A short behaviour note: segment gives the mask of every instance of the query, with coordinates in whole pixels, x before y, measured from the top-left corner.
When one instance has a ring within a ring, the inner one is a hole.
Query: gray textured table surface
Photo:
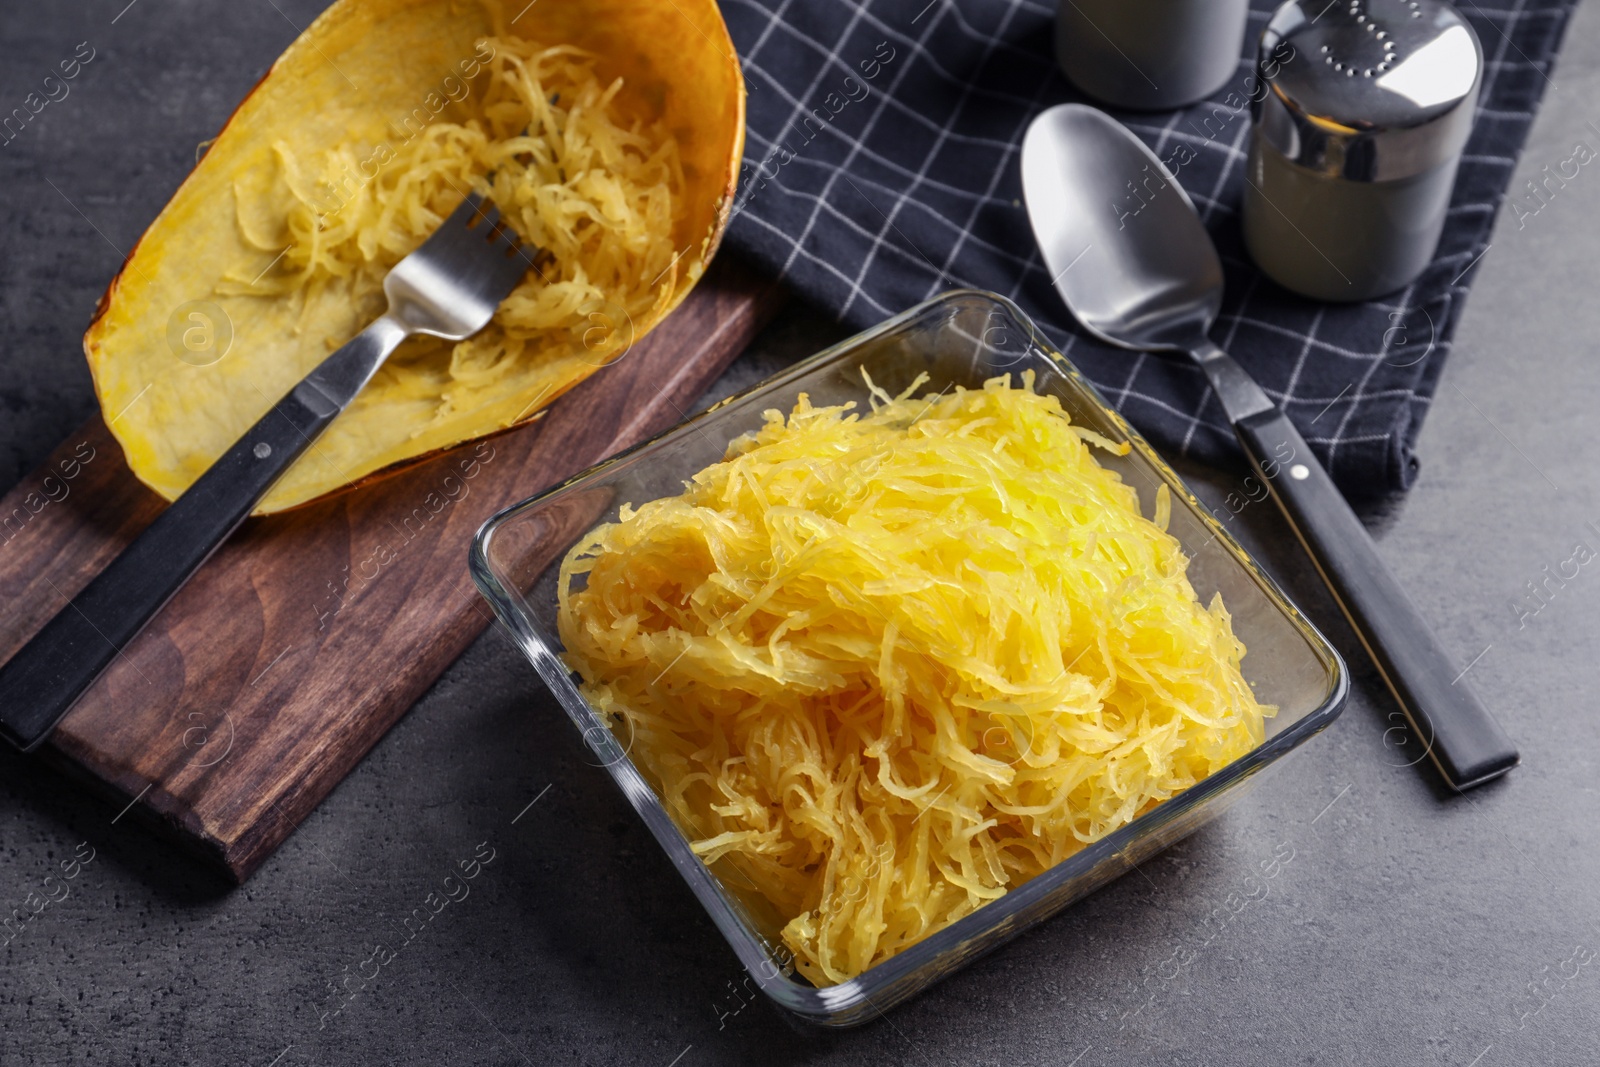
[[[1524,767],[1468,797],[1448,797],[1383,742],[1392,705],[1273,511],[1252,506],[1234,524],[1335,640],[1354,667],[1356,686],[1344,718],[1219,822],[878,1023],[843,1035],[797,1032],[762,1002],[734,1011],[739,965],[507,640],[492,632],[467,653],[246,887],[232,892],[17,755],[0,751],[0,906],[18,906],[84,841],[96,854],[53,905],[0,952],[0,1063],[308,1064],[425,1063],[700,1065],[718,1063],[1254,1064],[1593,1065],[1599,1042],[1600,917],[1594,681],[1600,671],[1600,581],[1586,566],[1535,614],[1515,608],[1528,583],[1572,556],[1575,542],[1600,550],[1599,373],[1591,352],[1600,323],[1593,257],[1600,235],[1600,177],[1583,170],[1531,218],[1502,216],[1421,443],[1425,471],[1411,496],[1370,518],[1384,552],[1523,748]],[[105,281],[231,108],[319,6],[315,1],[6,3],[0,6],[0,111],[10,111],[86,38],[96,54],[71,87],[0,152],[0,484],[13,484],[93,409],[78,340]],[[1580,10],[1517,180],[1570,157],[1576,140],[1600,148],[1600,11]],[[336,991],[391,928],[485,840],[495,857],[471,890],[348,1002]],[[748,383],[836,335],[817,315],[795,308],[726,377],[719,394]],[[1213,907],[1237,908],[1246,869],[1293,850],[1266,897],[1246,904],[1185,967],[1172,962]],[[1227,474],[1188,472],[1220,491]]]

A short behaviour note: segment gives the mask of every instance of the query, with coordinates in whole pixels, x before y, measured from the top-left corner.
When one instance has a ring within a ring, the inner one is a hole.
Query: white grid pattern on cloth
[[[1231,430],[1198,370],[1185,363],[1110,349],[1081,335],[1054,293],[1021,208],[1018,154],[1026,123],[1045,106],[1080,98],[1056,70],[1052,51],[1054,7],[1029,0],[722,0],[751,87],[747,158],[728,243],[852,325],[864,326],[956,285],[993,290],[1018,302],[1123,412],[1162,448],[1211,462],[1235,462]],[[1196,155],[1177,174],[1217,242],[1229,289],[1214,335],[1284,408],[1346,491],[1369,492],[1406,488],[1416,466],[1411,449],[1434,389],[1475,264],[1482,253],[1575,0],[1517,0],[1504,6],[1460,5],[1484,44],[1485,70],[1478,110],[1436,259],[1411,287],[1386,299],[1351,305],[1321,305],[1292,296],[1261,277],[1244,252],[1236,218],[1251,123],[1242,98],[1256,38],[1276,0],[1255,0],[1236,76],[1211,100],[1168,114],[1116,114],[1164,159],[1180,143]],[[1426,356],[1417,359],[1415,333],[1427,336]]]

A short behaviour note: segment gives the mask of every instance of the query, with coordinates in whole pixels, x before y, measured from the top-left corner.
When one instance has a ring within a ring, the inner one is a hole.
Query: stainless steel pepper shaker
[[[1149,110],[1176,108],[1204,98],[1221,88],[1237,71],[1249,12],[1249,0],[1057,0],[1056,53],[1061,68],[1074,85],[1088,95],[1115,106]]]
[[[1243,206],[1243,227],[1247,246],[1258,267],[1283,286],[1317,300],[1362,301],[1398,290],[1413,281],[1433,258],[1444,223],[1460,156],[1470,133],[1482,75],[1483,55],[1477,36],[1455,8],[1442,0],[1334,0],[1289,0],[1276,10],[1259,40],[1258,73],[1268,85],[1252,102],[1253,126]]]

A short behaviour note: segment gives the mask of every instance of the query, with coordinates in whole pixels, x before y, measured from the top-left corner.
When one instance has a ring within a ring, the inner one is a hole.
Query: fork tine
[[[436,229],[423,243],[417,251],[427,250],[431,254],[441,254],[457,239],[455,235],[458,231],[466,229],[480,210],[483,198],[480,194],[471,193],[462,202]]]
[[[522,245],[513,240],[508,242],[495,242],[495,251],[498,255],[496,266],[501,275],[511,280],[509,284],[515,285],[534,265],[534,257],[527,252]]]
[[[509,248],[519,247],[519,237],[508,224],[502,226],[490,235],[490,243],[502,252]]]
[[[391,274],[405,274],[408,266],[419,270],[424,261],[433,269],[448,275],[494,304],[504,300],[530,269],[537,269],[535,261],[540,252],[536,247],[524,246],[515,230],[502,219],[501,212],[481,194],[473,193],[467,197],[419,248],[399,264]],[[478,224],[479,215],[487,224]]]
[[[470,225],[470,221],[479,211],[484,198],[482,194],[474,192],[467,195],[462,202],[446,220],[446,224]],[[445,229],[442,224],[439,230]]]
[[[509,269],[515,269],[519,276],[529,270],[537,270],[536,260],[542,250],[534,246],[522,243],[516,234],[508,230],[504,235],[505,240],[496,246],[505,257]]]

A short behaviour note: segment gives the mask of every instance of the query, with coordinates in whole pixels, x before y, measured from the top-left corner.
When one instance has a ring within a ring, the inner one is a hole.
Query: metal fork
[[[347,407],[404,338],[419,333],[460,341],[482,329],[531,265],[536,251],[522,247],[499,221],[498,211],[473,194],[414,252],[399,262],[384,279],[388,310],[304,378],[229,449],[102,572],[50,620],[38,634],[0,669],[0,735],[27,752],[42,742],[98,676],[241,523],[284,472]]]

